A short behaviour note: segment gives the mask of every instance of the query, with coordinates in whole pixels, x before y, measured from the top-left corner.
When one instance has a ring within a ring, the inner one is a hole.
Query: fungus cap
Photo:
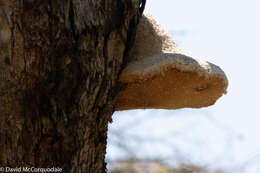
[[[123,71],[120,76],[119,82],[122,89],[116,97],[116,110],[143,109],[164,109],[193,108],[197,108],[209,106],[215,103],[217,99],[225,93],[228,85],[227,77],[220,67],[208,62],[185,55],[172,39],[169,33],[165,30],[149,15],[144,15],[141,19],[137,29],[137,33],[134,47],[131,53],[131,59]]]

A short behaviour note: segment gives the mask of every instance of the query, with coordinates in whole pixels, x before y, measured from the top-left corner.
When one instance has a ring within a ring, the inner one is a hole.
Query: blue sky
[[[260,90],[260,70],[259,66],[260,62],[260,48],[259,44],[260,36],[260,24],[259,20],[260,12],[260,1],[254,0],[152,0],[148,0],[145,12],[152,14],[157,21],[173,35],[173,39],[177,41],[179,45],[188,55],[211,62],[221,67],[225,72],[229,80],[228,93],[219,100],[214,106],[197,110],[189,109],[173,111],[140,111],[116,113],[114,117],[117,120],[110,126],[115,129],[122,120],[121,116],[131,118],[131,114],[138,114],[138,116],[142,116],[146,114],[166,115],[179,115],[171,120],[157,119],[151,126],[156,126],[156,122],[160,122],[166,129],[176,123],[189,125],[188,123],[196,124],[196,129],[194,132],[194,138],[190,137],[191,142],[197,139],[203,142],[206,146],[212,146],[204,149],[205,155],[213,155],[213,158],[208,158],[201,154],[198,157],[199,150],[195,147],[183,150],[188,150],[191,157],[204,162],[212,162],[218,158],[224,166],[232,164],[233,169],[239,169],[239,164],[244,164],[249,160],[254,165],[260,165],[260,158],[256,156],[260,149],[260,139],[259,135],[260,127]],[[212,129],[211,123],[203,116],[209,116],[214,120],[225,127],[226,131]],[[232,144],[227,150],[225,142],[227,134],[231,131],[235,138],[230,139]],[[140,131],[150,130],[144,124]],[[183,132],[187,136],[189,129]],[[253,167],[248,173],[254,173]]]

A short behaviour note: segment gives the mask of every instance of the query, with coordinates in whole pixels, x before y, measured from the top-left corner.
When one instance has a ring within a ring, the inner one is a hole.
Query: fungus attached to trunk
[[[228,85],[228,81],[224,72],[217,66],[211,63],[207,62],[185,55],[177,46],[171,38],[170,34],[166,31],[149,15],[144,15],[140,21],[137,31],[137,34],[133,50],[132,49],[131,59],[121,74],[120,81],[122,88],[121,92],[116,96],[116,110],[143,109],[174,109],[191,107],[189,108],[198,108],[213,105],[219,97],[220,97],[225,93]]]

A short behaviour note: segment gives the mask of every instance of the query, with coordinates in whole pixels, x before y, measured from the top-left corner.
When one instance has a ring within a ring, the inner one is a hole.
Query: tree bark
[[[106,151],[107,131],[108,123],[112,121],[112,116],[114,109],[114,97],[118,91],[117,81],[120,73],[127,61],[135,35],[135,29],[140,17],[145,3],[140,0],[9,0],[8,4],[2,5],[1,22],[3,23],[0,34],[0,80],[0,165],[11,167],[60,167],[65,172],[76,172],[101,173],[105,172],[106,164],[104,160]],[[9,36],[5,40],[3,36]]]

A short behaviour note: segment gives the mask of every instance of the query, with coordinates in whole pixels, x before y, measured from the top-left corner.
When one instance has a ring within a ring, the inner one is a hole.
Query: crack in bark
[[[70,2],[69,7],[69,18],[72,31],[72,32],[74,36],[75,40],[78,40],[76,39],[77,37],[77,33],[75,24],[74,13],[73,4],[73,0],[68,1]]]

